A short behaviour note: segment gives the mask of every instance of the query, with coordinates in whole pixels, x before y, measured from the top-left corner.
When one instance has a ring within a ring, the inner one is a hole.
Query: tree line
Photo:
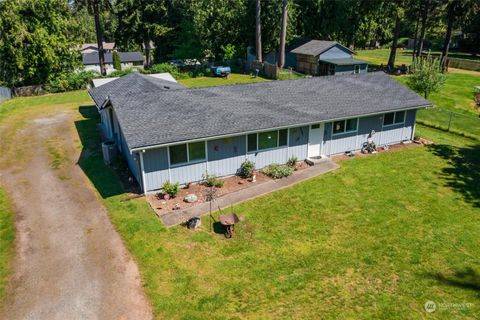
[[[480,49],[480,0],[210,0],[0,0],[0,83],[13,86],[47,83],[78,68],[81,60],[76,49],[81,43],[92,42],[101,45],[102,41],[115,42],[120,51],[144,51],[147,64],[176,59],[196,58],[218,61],[235,57],[244,57],[248,46],[256,48],[258,59],[273,51],[278,51],[280,63],[284,56],[283,48],[296,38],[334,40],[353,48],[373,47],[379,44],[391,44],[391,53],[389,63],[393,66],[399,41],[404,37],[416,38],[415,55],[421,55],[426,39],[437,41],[445,57],[448,53],[453,32],[460,29],[463,33],[464,48],[474,52]]]

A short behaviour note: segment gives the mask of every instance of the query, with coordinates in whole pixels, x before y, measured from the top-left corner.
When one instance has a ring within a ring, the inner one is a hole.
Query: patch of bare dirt
[[[73,143],[76,138],[73,127],[73,113],[64,112],[51,117],[32,119],[22,129],[22,134],[13,135],[9,142],[13,151],[9,155],[20,153],[22,160],[6,166],[6,159],[2,159],[0,170],[1,183],[12,199],[15,211],[16,225],[16,254],[14,260],[14,273],[8,288],[6,303],[0,318],[7,319],[151,319],[152,311],[143,291],[138,267],[127,251],[120,237],[109,220],[106,210],[100,202],[76,162],[80,153]],[[1,136],[8,134],[9,127],[2,127]],[[52,166],[54,160],[60,162]],[[54,140],[54,153],[51,145]]]

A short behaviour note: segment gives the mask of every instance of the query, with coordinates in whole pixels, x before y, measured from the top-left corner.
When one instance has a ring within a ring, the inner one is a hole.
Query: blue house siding
[[[302,127],[290,128],[289,133],[289,142],[288,155],[287,159],[291,157],[295,157],[301,160],[307,158],[308,152],[309,126],[304,126]]]
[[[143,160],[145,184],[146,190],[152,190],[159,189],[163,182],[170,180],[169,173],[169,166],[168,162],[167,147],[162,148],[154,149],[146,151],[142,154]]]
[[[185,184],[189,182],[194,182],[202,180],[207,170],[207,161],[191,164],[187,164],[179,166],[171,167],[170,172],[171,176],[170,181],[177,182],[181,184]],[[157,187],[158,189],[161,185]]]
[[[341,46],[337,44],[333,47],[318,56],[320,60],[325,59],[332,59],[349,58],[351,57],[351,53]]]
[[[206,172],[220,176],[236,175],[242,163],[247,159],[253,161],[258,169],[273,163],[285,163],[290,157],[294,156],[301,160],[306,159],[308,154],[309,126],[289,128],[288,141],[288,146],[254,152],[246,152],[246,135],[242,135],[206,141],[207,161],[176,166],[169,166],[168,153],[168,147],[146,150],[142,153],[144,170],[145,188],[149,193],[160,189],[162,184],[166,181],[178,182],[182,184],[201,181]],[[411,139],[414,129],[416,110],[406,111],[405,123],[391,126],[383,126],[383,114],[359,118],[357,124],[357,131],[333,135],[333,122],[326,122],[324,126],[323,154],[328,156],[343,153],[347,151],[357,151],[361,149],[363,143],[367,141],[369,135],[374,130],[373,140],[378,145],[392,144]],[[135,154],[128,162],[132,169],[137,163]],[[128,153],[124,155],[128,158]]]
[[[336,65],[335,68],[335,75],[339,75],[354,74],[354,65]],[[368,65],[366,64],[360,64],[360,73],[366,73],[367,71]]]
[[[207,141],[208,159],[208,173],[220,176],[235,174],[245,160],[246,156],[246,135]]]

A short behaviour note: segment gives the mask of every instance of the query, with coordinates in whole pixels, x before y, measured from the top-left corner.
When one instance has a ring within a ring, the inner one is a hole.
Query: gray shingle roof
[[[133,79],[130,85],[132,91],[119,94],[112,94],[102,90],[102,95],[110,94],[112,105],[115,111],[129,148],[133,149],[149,146],[251,131],[352,117],[431,105],[430,103],[397,81],[382,72],[364,74],[320,77],[239,85],[173,90],[149,90],[144,92],[133,88],[143,81],[136,78],[123,78],[116,81]],[[114,81],[97,89],[100,89],[116,82]],[[96,96],[98,92],[92,92],[92,97]]]
[[[313,40],[310,41],[292,50],[291,52],[296,54],[300,54],[316,56],[324,52],[338,44],[341,45],[335,41]],[[343,47],[352,53],[354,53],[354,52],[347,48],[343,46],[341,47]]]
[[[143,62],[144,60],[143,54],[139,52],[119,52],[120,61],[123,63],[134,62]],[[86,53],[82,54],[82,61],[83,65],[90,65],[99,64],[99,57],[98,52],[92,52],[90,53]],[[105,63],[112,64],[113,60],[112,53],[106,52],[108,53],[104,53]]]
[[[143,75],[137,72],[134,72],[120,78],[109,82],[99,87],[91,89],[89,92],[92,98],[98,107],[102,106],[107,98],[108,97],[115,97],[120,100],[132,96],[140,97],[144,95],[154,95],[161,91],[169,90],[184,89],[184,87],[177,83],[149,76]]]
[[[353,58],[341,58],[337,59],[320,59],[320,61],[321,61],[336,65],[347,65],[364,64],[368,64],[368,62],[366,61],[361,60]]]

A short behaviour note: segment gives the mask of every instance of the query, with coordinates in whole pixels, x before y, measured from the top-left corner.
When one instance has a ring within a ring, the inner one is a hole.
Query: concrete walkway
[[[303,181],[314,177],[337,169],[339,165],[329,159],[323,159],[315,163],[315,165],[306,169],[296,172],[289,177],[277,180],[271,180],[251,187],[227,194],[217,199],[212,206],[215,208],[226,208],[233,204],[237,204],[293,185]],[[179,224],[193,217],[204,215],[209,213],[209,203],[203,203],[183,210],[173,211],[162,216],[159,217],[167,227],[174,226]]]

